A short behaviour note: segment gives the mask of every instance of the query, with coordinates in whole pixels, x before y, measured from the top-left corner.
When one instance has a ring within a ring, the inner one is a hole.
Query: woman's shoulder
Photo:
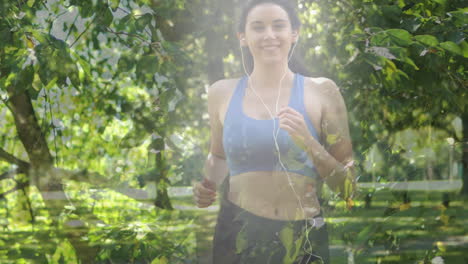
[[[241,78],[231,78],[229,79],[222,79],[215,82],[209,86],[208,91],[208,95],[210,96],[214,96],[220,98],[222,98],[232,93],[237,85],[237,84],[240,79]]]
[[[334,81],[328,78],[322,77],[304,77],[304,86],[306,91],[314,94],[321,97],[323,99],[327,99],[336,100],[342,98],[339,88]]]

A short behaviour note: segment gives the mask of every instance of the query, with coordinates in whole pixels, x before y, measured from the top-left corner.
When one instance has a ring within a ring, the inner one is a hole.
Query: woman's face
[[[292,29],[289,17],[286,11],[278,5],[266,3],[258,5],[252,9],[248,14],[246,21],[245,33],[240,33],[239,36],[245,39],[242,43],[243,45],[247,45],[255,60],[264,63],[272,63],[287,60],[289,51],[292,43],[296,41],[297,31]]]

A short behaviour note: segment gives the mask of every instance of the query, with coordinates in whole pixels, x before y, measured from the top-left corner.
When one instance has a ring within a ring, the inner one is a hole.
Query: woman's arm
[[[222,140],[223,134],[223,128],[220,117],[220,108],[224,93],[225,81],[221,80],[209,87],[208,92],[208,109],[210,128],[210,152],[205,163],[205,177],[206,179],[215,183],[217,188],[221,184],[227,175],[228,171]]]
[[[326,79],[321,85],[320,91],[323,99],[321,121],[321,125],[322,137],[324,145],[323,146],[312,137],[310,137],[308,154],[314,159],[314,164],[316,164],[321,175],[331,189],[338,193],[345,199],[352,197],[355,189],[355,177],[352,145],[349,130],[347,110],[342,96],[339,89],[333,81]]]
[[[327,80],[319,84],[317,88],[322,107],[321,116],[321,125],[322,137],[325,142],[322,146],[309,132],[303,116],[292,108],[285,108],[279,113],[280,121],[280,127],[288,131],[297,144],[303,148],[311,159],[320,175],[331,189],[339,194],[342,198],[347,199],[352,197],[355,188],[353,163],[352,146],[349,131],[347,113],[343,98],[340,93],[338,88],[332,80]]]
[[[221,184],[224,180],[228,173],[227,163],[224,157],[221,157],[217,156],[210,152],[205,162],[204,171],[205,175],[204,178],[210,182],[212,182],[216,188],[217,189]]]
[[[224,150],[222,143],[222,125],[220,121],[219,114],[223,84],[223,81],[218,81],[211,86],[208,90],[208,108],[210,128],[210,152],[208,155],[204,165],[204,180],[195,184],[194,189],[195,200],[198,207],[206,207],[212,204],[216,198],[216,191],[227,175],[228,171]]]

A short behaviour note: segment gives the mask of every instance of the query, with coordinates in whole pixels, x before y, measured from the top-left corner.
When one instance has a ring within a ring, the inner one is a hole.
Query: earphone
[[[242,43],[240,43],[240,48],[242,60],[242,64],[244,71],[247,76],[248,80],[248,85],[252,91],[265,107],[273,121],[273,138],[275,143],[275,147],[278,154],[279,163],[286,174],[288,179],[288,182],[296,197],[299,203],[299,205],[305,218],[305,231],[306,242],[303,246],[304,251],[309,254],[308,262],[312,256],[314,256],[322,260],[321,256],[316,255],[312,253],[312,246],[311,242],[309,238],[308,220],[306,216],[305,209],[302,204],[301,200],[294,187],[292,183],[291,178],[288,172],[281,159],[281,156],[278,141],[277,139],[279,131],[279,123],[278,126],[278,130],[276,127],[276,121],[274,115],[265,103],[262,98],[258,95],[253,86],[245,65],[244,55],[242,49]],[[281,78],[279,84],[278,95],[276,101],[275,108],[277,114],[281,89],[283,81],[287,73],[288,66],[293,54],[294,50],[297,45],[299,41],[299,36],[295,32],[296,39],[290,52],[290,54],[286,64],[286,68],[284,73]],[[315,226],[315,220],[316,219],[312,218],[313,223],[311,227]],[[245,41],[245,37],[243,37],[239,40]],[[308,248],[305,247],[307,242]]]

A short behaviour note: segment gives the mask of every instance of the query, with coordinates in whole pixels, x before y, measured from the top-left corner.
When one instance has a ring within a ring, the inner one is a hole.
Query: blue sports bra
[[[272,119],[260,120],[254,119],[244,114],[243,109],[243,99],[245,92],[248,77],[244,76],[238,83],[236,88],[231,98],[225,117],[223,131],[223,144],[226,155],[230,176],[238,175],[246,172],[257,171],[284,171],[279,161],[278,156],[273,137],[273,122],[278,130],[279,118]],[[281,159],[287,171],[315,178],[317,178],[318,174],[312,162],[305,151],[298,147],[292,140],[287,131],[283,129],[279,129],[277,138]],[[311,134],[315,139],[319,140],[317,133],[306,113],[304,103],[304,77],[296,73],[294,77],[294,84],[291,91],[290,100],[288,105],[303,115],[309,130]]]

